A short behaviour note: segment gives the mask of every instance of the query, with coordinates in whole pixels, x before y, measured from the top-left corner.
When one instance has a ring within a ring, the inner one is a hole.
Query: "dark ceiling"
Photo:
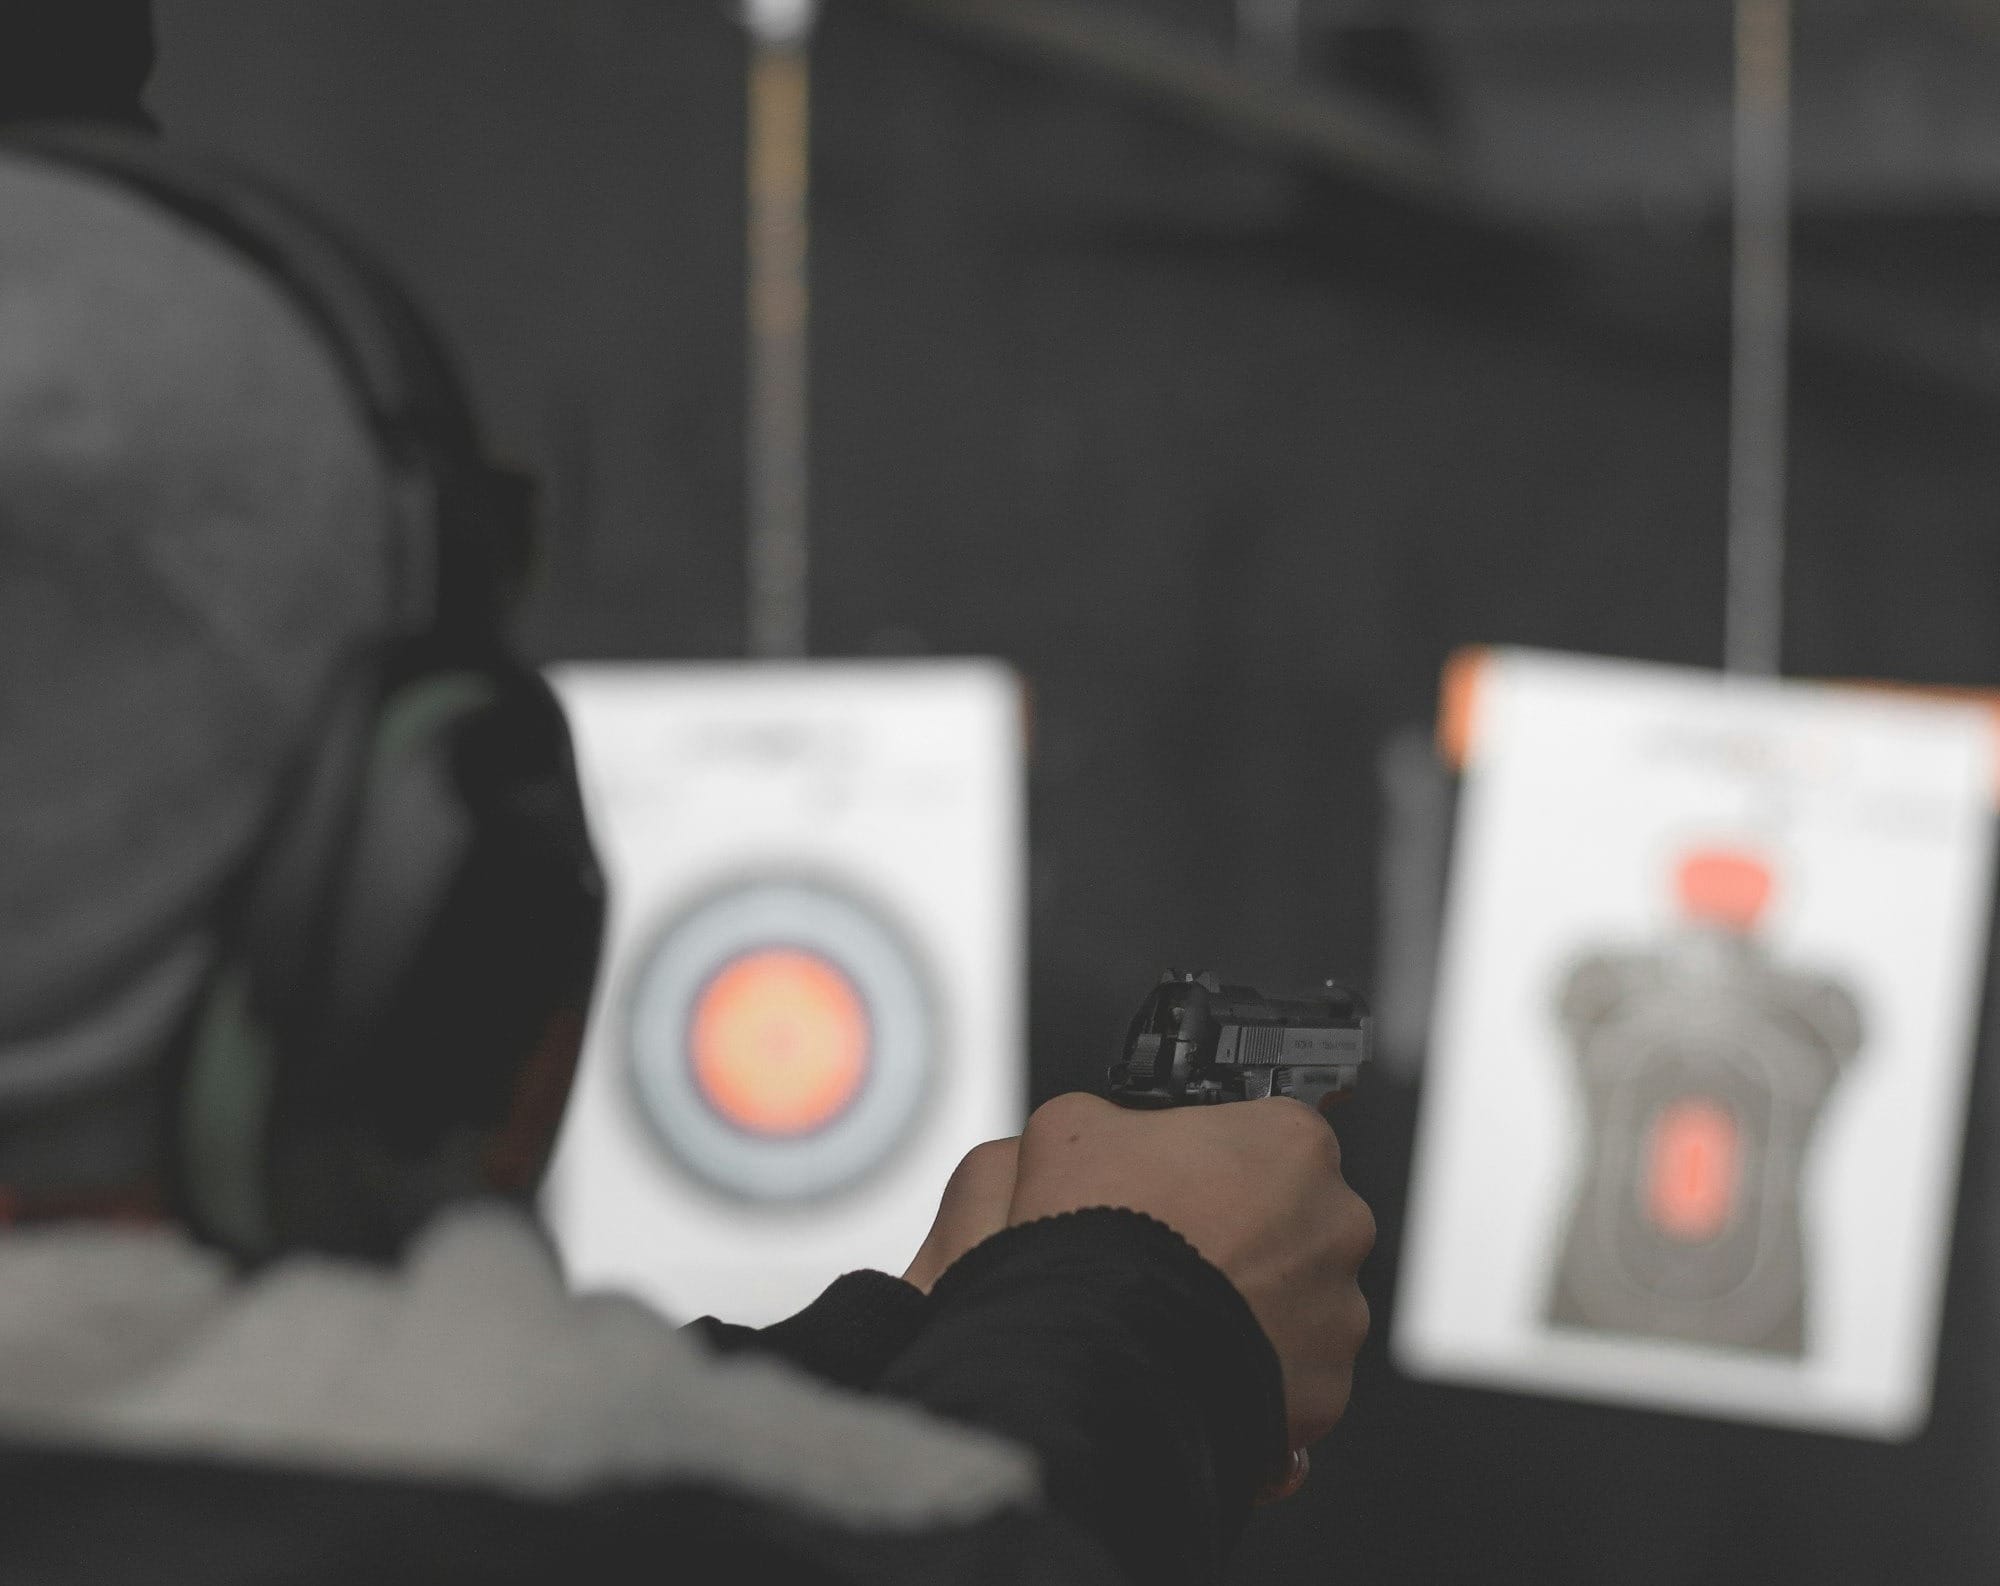
[[[1483,245],[1504,241],[1552,293],[1615,321],[1685,321],[1687,283],[1708,280],[1706,317],[1726,312],[1735,8],[1731,0],[870,0],[1149,103],[1155,112],[1328,180],[1344,199],[1366,190],[1419,209],[1433,226],[1477,228]],[[1801,340],[1908,378],[2000,403],[2000,5],[1987,0],[1794,0],[1792,83],[1796,312]]]

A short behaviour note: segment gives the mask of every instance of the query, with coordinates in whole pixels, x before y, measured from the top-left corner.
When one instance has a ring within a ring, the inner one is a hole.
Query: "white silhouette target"
[[[1985,966],[1996,746],[1992,713],[1973,703],[1517,651],[1489,654],[1474,695],[1393,1349],[1413,1374],[1891,1438],[1913,1435],[1926,1421],[1978,1004]]]

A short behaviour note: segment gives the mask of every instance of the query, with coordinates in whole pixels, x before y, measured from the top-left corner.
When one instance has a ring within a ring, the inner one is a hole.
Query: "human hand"
[[[931,1230],[903,1278],[927,1294],[941,1274],[971,1248],[1006,1227],[1015,1181],[1015,1162],[1020,1140],[1011,1137],[982,1143],[966,1155],[949,1179]]]
[[[1018,1144],[1009,1225],[1093,1206],[1128,1207],[1174,1228],[1235,1284],[1266,1333],[1282,1366],[1290,1448],[1302,1449],[1329,1431],[1347,1408],[1353,1361],[1368,1331],[1369,1315],[1356,1276],[1376,1237],[1373,1214],[1341,1177],[1339,1141],[1324,1118],[1289,1097],[1151,1112],[1126,1110],[1086,1093],[1055,1097],[1032,1114]]]

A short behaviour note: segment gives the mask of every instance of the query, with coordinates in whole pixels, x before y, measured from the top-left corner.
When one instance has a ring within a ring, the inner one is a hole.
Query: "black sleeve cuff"
[[[913,1285],[879,1271],[861,1270],[842,1275],[803,1310],[761,1330],[723,1322],[709,1315],[687,1325],[715,1351],[726,1354],[748,1349],[781,1357],[829,1382],[851,1388],[869,1388],[921,1328],[929,1309],[929,1298]]]
[[[1105,1544],[1128,1573],[1153,1585],[1213,1579],[1246,1521],[1254,1495],[1278,1473],[1286,1451],[1282,1373],[1269,1341],[1235,1287],[1171,1228],[1134,1211],[1097,1207],[1009,1229],[975,1248],[939,1278],[923,1330],[881,1378],[880,1389],[1010,1437],[1039,1454],[1050,1503]]]

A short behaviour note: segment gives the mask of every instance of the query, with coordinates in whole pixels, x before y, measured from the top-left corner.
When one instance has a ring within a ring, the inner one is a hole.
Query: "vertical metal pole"
[[[1737,0],[1735,44],[1732,309],[1726,601],[1724,665],[1730,672],[1776,676],[1782,654],[1788,401],[1791,37],[1791,0]]]
[[[809,305],[808,236],[810,75],[808,49],[810,5],[767,2],[750,8],[752,43],[748,80],[747,171],[747,350],[746,476],[748,649],[754,657],[800,657],[807,649],[809,545],[808,486]]]

